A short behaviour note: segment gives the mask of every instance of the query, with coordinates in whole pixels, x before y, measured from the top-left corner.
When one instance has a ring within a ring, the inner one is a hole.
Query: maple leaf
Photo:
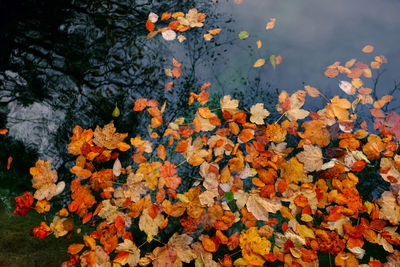
[[[333,99],[332,97],[330,104],[329,102],[325,108],[325,109],[329,118],[337,118],[340,120],[344,120],[342,121],[348,120],[349,116],[349,112],[348,111],[351,107],[351,103],[346,99],[341,99],[337,96],[336,95]]]
[[[278,200],[272,200],[264,198],[262,198],[259,194],[253,193],[248,197],[246,204],[246,206],[249,212],[253,213],[254,216],[259,220],[268,221],[268,214],[269,212],[274,213],[281,209],[282,205],[280,201]]]
[[[307,176],[305,175],[303,164],[300,163],[296,158],[297,157],[292,157],[289,161],[282,163],[280,167],[281,171],[281,177],[284,177],[287,181],[289,183],[294,183],[296,184],[300,182],[305,180]]]
[[[226,111],[233,115],[235,113],[236,113],[239,103],[239,100],[231,100],[231,96],[229,95],[225,95],[224,97],[220,99],[220,106],[223,112]]]
[[[54,196],[55,196],[57,191],[57,187],[55,183],[57,181],[58,177],[56,170],[51,170],[51,162],[49,161],[38,160],[35,165],[35,167],[30,168],[30,173],[33,177],[32,182],[32,187],[37,189],[34,195],[35,199],[41,200],[45,199],[50,200]]]
[[[309,172],[317,171],[321,169],[323,164],[322,156],[322,152],[320,148],[317,146],[307,145],[303,145],[304,151],[297,154],[296,157],[298,160],[304,164],[304,171]]]
[[[309,112],[300,108],[304,105],[304,100],[305,92],[301,90],[299,90],[291,95],[290,98],[286,91],[282,91],[280,95],[279,96],[279,103],[276,107],[279,113],[281,114],[285,114],[287,118],[291,121],[300,120],[298,119],[303,119],[309,115]]]
[[[17,215],[26,215],[30,212],[30,208],[33,203],[34,199],[34,196],[29,192],[24,192],[22,196],[18,196],[14,198],[15,202],[16,209],[14,210],[14,214]]]
[[[57,216],[55,216],[52,223],[50,224],[50,228],[56,238],[63,236],[64,236],[70,231],[73,229],[73,224],[74,226],[73,220],[69,218],[61,218]]]
[[[106,219],[106,221],[110,224],[114,222],[118,214],[118,207],[114,205],[112,205],[110,199],[108,199],[102,201],[102,208],[98,214],[99,217]]]
[[[391,191],[385,191],[381,196],[378,201],[378,203],[381,207],[379,214],[379,218],[383,219],[388,220],[393,224],[399,224],[400,220],[400,207],[398,203],[397,202],[397,198],[393,194]]]
[[[167,246],[160,247],[156,247],[153,251],[154,257],[154,259],[152,263],[154,267],[173,267],[173,265],[177,258],[177,253],[174,249],[167,245]]]
[[[129,239],[124,239],[124,243],[119,243],[116,249],[117,252],[125,252],[127,253],[118,254],[114,260],[116,262],[121,264],[122,265],[128,264],[130,266],[135,266],[139,263],[140,255],[140,251],[133,242]],[[117,256],[120,255],[120,257]]]
[[[177,260],[182,261],[180,262],[190,263],[194,258],[195,260],[196,254],[191,250],[193,249],[189,246],[192,242],[193,240],[194,239],[186,234],[182,234],[174,233],[174,235],[169,239],[168,244],[168,245],[176,251],[177,256]]]
[[[164,222],[164,217],[160,212],[153,218],[149,215],[148,210],[149,209],[144,209],[141,216],[140,215],[139,226],[140,230],[144,231],[147,234],[152,234],[150,235],[156,236],[158,233],[160,225]]]
[[[251,115],[250,120],[252,122],[260,125],[264,124],[264,119],[269,116],[270,112],[266,109],[264,109],[264,104],[262,103],[258,103],[254,105],[253,105],[250,110]]]
[[[247,264],[251,265],[262,266],[266,260],[261,256],[263,256],[269,253],[271,248],[271,242],[264,237],[260,237],[257,227],[251,227],[247,230],[243,230],[240,235],[240,246],[242,250],[243,259],[245,260]]]
[[[116,133],[116,129],[114,126],[113,122],[110,122],[110,123],[106,125],[102,128],[98,126],[96,128],[94,132],[94,137],[93,142],[97,145],[101,147],[104,147],[108,149],[113,149],[117,148],[117,144],[123,141],[128,135],[128,133],[120,134],[121,133]]]

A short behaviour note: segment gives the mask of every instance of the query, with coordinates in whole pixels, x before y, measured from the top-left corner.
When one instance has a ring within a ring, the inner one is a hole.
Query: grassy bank
[[[32,267],[36,266],[38,267],[47,266],[45,267],[59,266],[63,261],[67,260],[67,249],[68,245],[79,240],[66,240],[63,238],[56,238],[52,235],[48,236],[43,240],[30,236],[29,232],[32,227],[38,226],[43,219],[43,217],[33,212],[26,216],[21,216],[13,215],[3,204],[0,210],[0,267]]]

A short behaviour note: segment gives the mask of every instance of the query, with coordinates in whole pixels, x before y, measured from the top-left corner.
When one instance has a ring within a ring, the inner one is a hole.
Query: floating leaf
[[[174,40],[176,37],[176,32],[172,30],[168,30],[170,29],[167,30],[163,32],[162,31],[162,36],[165,40],[170,41]]]
[[[270,18],[268,23],[266,25],[266,30],[269,30],[274,28],[275,27],[276,19],[277,18]]]
[[[244,39],[248,38],[249,36],[248,32],[246,31],[241,31],[238,35],[239,38],[243,40]]]
[[[261,58],[259,59],[254,63],[253,67],[256,68],[263,66],[265,63],[265,59]]]
[[[120,116],[120,111],[117,105],[116,105],[112,113],[112,116],[116,118]]]
[[[362,48],[362,52],[366,53],[370,53],[374,51],[374,47],[371,45],[367,45]]]

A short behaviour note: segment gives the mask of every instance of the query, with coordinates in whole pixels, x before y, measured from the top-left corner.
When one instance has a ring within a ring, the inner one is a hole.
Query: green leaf
[[[243,40],[244,39],[248,38],[249,37],[249,33],[246,31],[241,31],[238,35],[239,38]]]
[[[120,111],[117,105],[116,104],[115,108],[112,113],[112,116],[116,118],[120,116]]]
[[[271,65],[272,65],[274,70],[275,72],[276,63],[276,59],[275,55],[271,55],[270,58]]]
[[[224,198],[228,203],[232,201],[234,198],[234,196],[232,192],[230,190],[228,193],[227,191],[224,195]]]

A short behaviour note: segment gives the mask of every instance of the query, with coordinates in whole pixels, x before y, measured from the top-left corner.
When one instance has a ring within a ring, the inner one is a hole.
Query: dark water
[[[375,55],[385,55],[389,61],[364,86],[375,89],[375,97],[390,93],[400,80],[400,15],[400,2],[396,0],[356,0],[320,1],[316,0],[286,1],[244,0],[241,5],[234,4],[232,0],[171,1],[125,0],[105,1],[65,0],[59,1],[15,0],[2,0],[0,6],[0,128],[6,127],[10,129],[8,137],[1,137],[1,194],[4,199],[29,187],[28,169],[38,157],[53,158],[62,180],[74,158],[66,153],[66,147],[73,127],[78,124],[85,128],[103,125],[113,120],[111,114],[117,102],[122,115],[114,121],[119,132],[128,132],[132,135],[146,133],[148,120],[132,111],[134,101],[140,97],[155,98],[161,103],[168,102],[164,120],[169,121],[188,114],[187,99],[191,91],[198,91],[202,84],[210,81],[212,101],[218,101],[219,95],[230,94],[237,96],[246,108],[257,102],[264,102],[269,110],[273,110],[280,90],[293,92],[308,84],[314,86],[329,97],[345,95],[338,87],[338,79],[329,79],[323,75],[326,67],[336,61],[345,62],[352,58],[369,63]],[[190,30],[184,33],[187,40],[180,44],[177,40],[168,43],[159,36],[147,41],[145,23],[150,12],[158,13],[182,11],[186,13],[191,7],[207,14],[204,27]],[[164,68],[171,68],[173,56],[182,63],[182,74],[170,91],[164,91],[164,84],[172,79],[164,74]],[[274,71],[268,62],[261,68],[256,69],[251,66],[259,57],[268,58],[271,54],[282,55],[283,62]],[[218,27],[223,30],[210,42],[204,42],[203,35],[206,31]],[[14,158],[14,168],[6,174],[4,163],[11,154]],[[274,30],[266,31],[265,24],[272,17],[278,18]],[[373,54],[365,54],[360,51],[367,43],[376,47]],[[400,108],[398,100],[388,104],[388,110],[398,112]],[[309,108],[319,108],[326,103],[314,98]],[[244,30],[251,35],[245,40],[239,40],[238,33]],[[262,40],[262,48],[256,49],[256,40]],[[373,118],[363,110],[366,119],[371,123]],[[394,96],[397,100],[400,94],[396,90]]]

